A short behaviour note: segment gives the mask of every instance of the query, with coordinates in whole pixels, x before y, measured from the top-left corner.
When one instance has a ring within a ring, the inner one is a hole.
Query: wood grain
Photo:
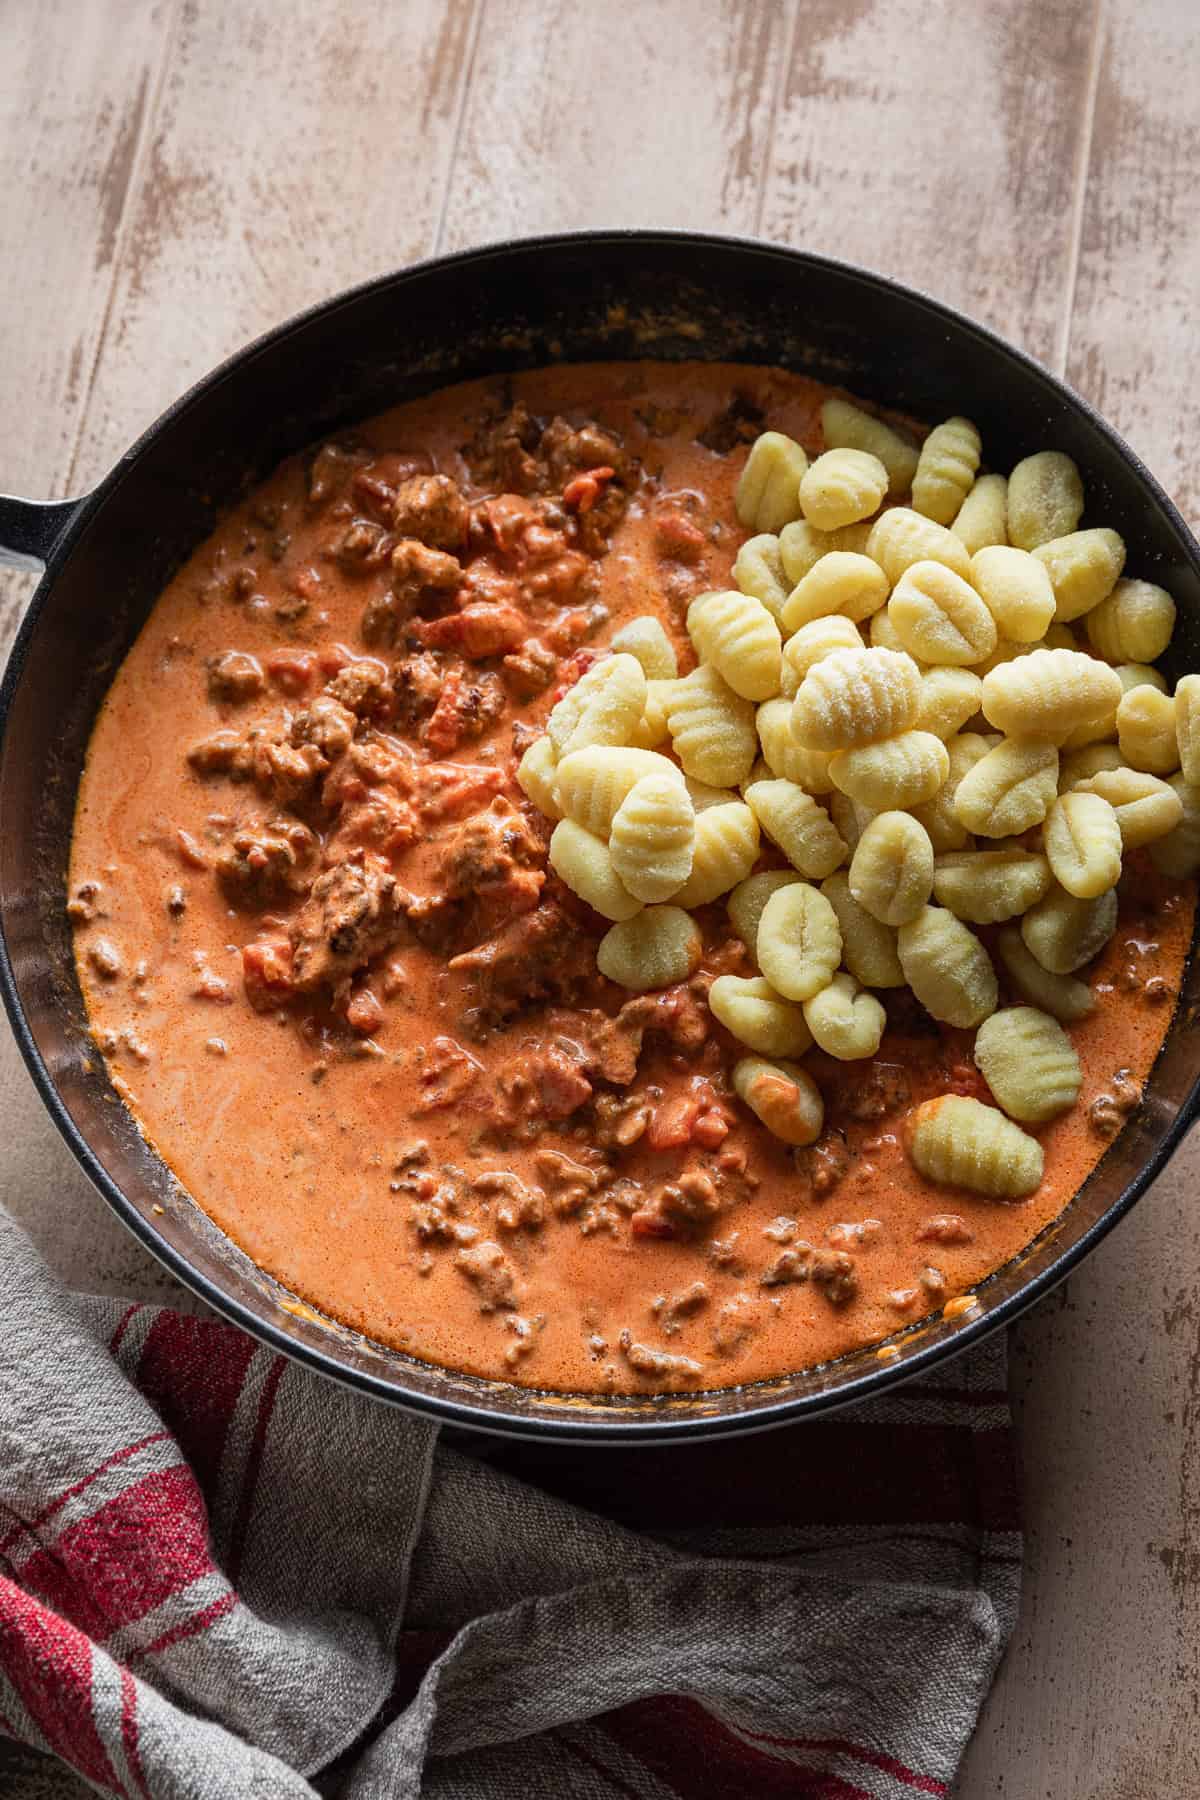
[[[1042,358],[1051,358],[1060,330],[1088,87],[1092,8],[1075,0],[1001,0],[997,5],[936,6],[921,0],[816,0],[801,7],[779,101],[772,154],[765,181],[761,228],[767,237],[877,268],[969,311]]]
[[[301,0],[284,15],[266,0],[45,0],[37,8],[0,0],[0,164],[12,171],[0,235],[1,487],[55,495],[91,481],[176,392],[255,332],[335,289],[428,251],[529,231],[612,223],[743,230],[862,261],[967,308],[1067,373],[1127,434],[1192,515],[1200,518],[1200,473],[1192,464],[1200,353],[1191,317],[1200,283],[1200,213],[1194,199],[1200,111],[1194,0],[1003,0],[951,7],[915,0],[646,0],[618,11],[551,0],[419,0],[392,10]],[[1200,1663],[1200,1142],[1195,1136],[1129,1221],[1015,1334],[1014,1383],[1022,1424],[1029,1545],[1022,1621],[962,1773],[957,1800],[1182,1800],[1197,1789]],[[75,1284],[166,1298],[175,1288],[113,1221],[51,1130],[6,1033],[0,1049],[0,1110],[9,1132],[4,1198]],[[26,587],[12,576],[0,590],[0,635]]]
[[[755,230],[778,81],[796,3],[747,5],[738,0],[649,0],[618,10],[566,0],[486,0],[441,233],[443,249],[518,234],[602,224],[686,226],[747,232]]]

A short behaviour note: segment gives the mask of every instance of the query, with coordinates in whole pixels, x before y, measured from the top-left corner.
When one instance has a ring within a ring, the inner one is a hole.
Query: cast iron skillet
[[[981,1288],[976,1316],[911,1329],[885,1360],[870,1348],[792,1376],[710,1395],[598,1399],[544,1395],[439,1370],[367,1341],[307,1310],[252,1265],[181,1190],[120,1105],[87,1038],[63,909],[74,796],[93,720],[114,671],[170,574],[247,484],[320,435],[445,383],[567,359],[698,358],[784,364],[931,421],[965,409],[979,422],[993,467],[1049,446],[1070,452],[1085,473],[1090,522],[1116,526],[1131,545],[1130,571],[1159,580],[1178,598],[1181,620],[1173,651],[1181,667],[1200,667],[1200,552],[1175,508],[1131,451],[1094,412],[1036,364],[967,318],[883,278],[820,258],[751,242],[658,231],[593,233],[518,242],[439,259],[365,285],[292,320],[240,353],[173,405],[86,499],[50,505],[0,498],[0,540],[10,560],[46,569],[16,641],[0,695],[0,984],[18,1042],[55,1124],[114,1211],[158,1259],[215,1308],[271,1345],[364,1391],[448,1422],[514,1435],[583,1443],[712,1437],[810,1416],[871,1394],[949,1358],[1022,1311],[1063,1277],[1131,1206],[1162,1167],[1198,1111],[1195,1040],[1200,964],[1193,951],[1178,1009],[1139,1110],[1061,1219]]]

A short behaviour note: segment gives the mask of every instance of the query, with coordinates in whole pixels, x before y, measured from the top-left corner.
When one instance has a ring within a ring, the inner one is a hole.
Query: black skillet
[[[1172,503],[1127,446],[1087,405],[1027,357],[952,310],[877,276],[800,252],[694,234],[598,232],[496,246],[436,260],[361,287],[296,318],[252,344],[175,403],[84,500],[47,505],[0,497],[0,559],[46,569],[17,637],[0,696],[0,984],[18,1042],[54,1122],[115,1213],[171,1271],[217,1309],[271,1345],[359,1389],[459,1426],[568,1443],[710,1438],[818,1414],[929,1369],[1016,1316],[1067,1274],[1141,1195],[1180,1141],[1198,1109],[1195,1026],[1200,970],[1193,948],[1179,1005],[1140,1108],[1063,1216],[1030,1248],[981,1286],[976,1314],[912,1329],[884,1359],[870,1348],[785,1378],[710,1395],[600,1399],[545,1395],[440,1370],[374,1344],[301,1308],[220,1234],[137,1132],[89,1047],[63,907],[75,792],[92,722],[114,671],[173,569],[211,530],[222,508],[286,455],[333,430],[445,383],[566,359],[703,358],[785,365],[930,420],[966,410],[979,424],[994,467],[1049,446],[1069,452],[1085,472],[1089,522],[1117,527],[1130,545],[1130,570],[1168,586],[1181,608],[1173,654],[1179,669],[1200,667],[1200,552]]]

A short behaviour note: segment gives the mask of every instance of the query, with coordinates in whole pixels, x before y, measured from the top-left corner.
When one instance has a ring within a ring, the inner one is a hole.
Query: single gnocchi
[[[924,673],[921,680],[920,697],[913,728],[932,733],[944,742],[955,737],[981,709],[982,683],[978,675],[965,668],[935,667]]]
[[[772,986],[787,999],[800,1002],[810,999],[830,982],[841,958],[842,941],[836,913],[825,896],[805,882],[779,888],[768,899],[759,920],[756,945],[758,965]]]
[[[913,508],[943,526],[949,526],[958,515],[975,482],[981,455],[981,436],[974,424],[965,417],[955,416],[934,427],[922,446],[912,484]]]
[[[610,645],[615,652],[632,655],[639,663],[648,681],[676,678],[678,671],[676,651],[661,622],[656,616],[644,615],[631,620],[614,634]]]
[[[780,622],[784,632],[793,633],[816,620],[832,615],[840,615],[856,624],[876,613],[888,600],[888,581],[878,563],[861,553],[833,551],[820,558],[800,580],[785,601]]]
[[[599,745],[614,746],[626,743],[642,716],[646,699],[646,676],[637,658],[620,652],[593,665],[552,709],[547,722],[547,731],[556,753],[562,759],[576,750]]]
[[[570,819],[563,819],[555,826],[548,852],[550,865],[566,886],[604,917],[613,921],[628,920],[638,913],[643,903],[627,890],[616,872],[609,847],[604,841]]]
[[[1008,485],[1008,540],[1016,547],[1031,551],[1045,543],[1072,534],[1076,529],[1084,508],[1084,491],[1079,471],[1070,457],[1061,452],[1043,451],[1022,459],[1011,472]]]
[[[614,924],[601,940],[597,950],[597,967],[605,977],[634,992],[648,992],[672,986],[688,979],[698,968],[702,951],[700,933],[689,913],[674,905],[644,907],[631,918]]]
[[[903,986],[905,978],[899,962],[895,930],[874,917],[854,896],[846,870],[839,870],[822,882],[821,892],[835,910],[842,939],[842,958],[846,968],[862,986],[869,988],[893,988]]]
[[[702,666],[674,685],[667,699],[667,721],[672,745],[685,775],[715,787],[736,787],[749,773],[759,749],[753,704],[736,693],[713,667]]]
[[[810,879],[821,880],[838,868],[846,859],[847,847],[828,814],[810,795],[789,780],[774,779],[753,784],[746,789],[746,800],[762,829],[799,873]]]
[[[773,1135],[794,1147],[812,1144],[820,1134],[824,1120],[824,1106],[818,1089],[808,1072],[791,1061],[742,1058],[733,1069],[733,1083],[736,1093]]]
[[[959,1028],[976,1027],[996,1009],[999,987],[991,960],[981,941],[957,918],[943,907],[928,905],[913,919],[898,928],[898,952],[905,977],[918,1001],[933,1018]]]
[[[1149,853],[1156,868],[1163,874],[1177,880],[1189,879],[1200,873],[1200,787],[1189,782],[1181,774],[1172,778],[1170,785],[1180,803],[1180,816],[1177,823],[1170,831],[1152,842]]]
[[[965,499],[951,526],[953,532],[963,543],[972,558],[983,548],[1008,544],[1007,519],[1007,477],[993,473],[979,477]]]
[[[733,578],[738,589],[760,601],[775,620],[779,621],[791,586],[784,572],[779,540],[774,534],[761,533],[746,540],[739,550],[733,566]]]
[[[1124,693],[1116,711],[1116,726],[1119,748],[1126,762],[1134,768],[1163,778],[1173,774],[1181,765],[1176,700],[1148,683],[1140,682]]]
[[[779,627],[762,602],[735,589],[704,594],[693,601],[687,615],[687,629],[701,661],[710,665],[722,676],[734,693],[749,701],[762,701],[779,693],[782,646]]]
[[[1200,786],[1200,675],[1190,674],[1180,679],[1176,687],[1175,700],[1176,734],[1182,775],[1185,781],[1194,786]]]
[[[1121,700],[1122,688],[1115,671],[1096,659],[1076,650],[1034,650],[1028,655],[993,668],[983,680],[983,712],[990,723],[1009,736],[1060,746],[1078,726],[1110,717]]]
[[[1021,926],[1021,935],[1027,948],[1043,968],[1057,975],[1070,975],[1093,959],[1111,938],[1117,927],[1118,904],[1114,889],[1092,899],[1080,899],[1057,885],[1040,903],[1025,914]]]
[[[869,453],[883,463],[888,475],[888,491],[893,497],[910,490],[918,465],[919,453],[917,447],[907,435],[850,402],[839,398],[832,398],[823,404],[821,416],[825,444],[831,448],[851,448]]]
[[[1010,1117],[1022,1124],[1041,1126],[1070,1109],[1078,1099],[1083,1080],[1078,1056],[1062,1025],[1052,1016],[1031,1006],[999,1009],[978,1028],[973,1057],[995,1099]]]
[[[703,809],[695,818],[691,874],[673,896],[676,906],[692,908],[707,904],[729,891],[749,875],[758,856],[760,837],[758,824],[751,809],[743,802],[733,800]]]
[[[544,735],[534,741],[525,752],[516,771],[517,782],[533,805],[546,817],[557,820],[563,817],[554,793],[557,776],[557,758],[549,736]]]
[[[849,872],[849,889],[856,902],[877,921],[895,928],[918,918],[931,897],[934,875],[934,851],[927,832],[917,820],[904,811],[883,811],[866,826],[855,849]]]
[[[793,703],[792,730],[798,741],[809,748],[833,752],[881,741],[911,729],[920,700],[920,676],[916,665],[909,656],[888,651],[860,649],[833,652],[808,669]]]
[[[801,1007],[785,1000],[761,977],[745,978],[729,975],[716,978],[709,991],[708,1002],[713,1015],[734,1037],[761,1056],[794,1058],[803,1055],[811,1046],[813,1040]]]
[[[696,831],[694,805],[683,784],[664,773],[652,773],[636,782],[613,817],[609,843],[613,869],[630,894],[643,903],[662,903],[679,890],[692,873]]]
[[[843,972],[834,975],[830,983],[803,1006],[803,1016],[818,1048],[841,1062],[873,1057],[879,1048],[886,1023],[886,1015],[882,1004],[872,995],[861,991],[851,975]]]
[[[759,534],[778,534],[784,526],[800,516],[799,486],[808,466],[808,458],[802,446],[783,433],[769,431],[760,435],[752,445],[735,491],[735,510],[740,523],[747,529]]]
[[[985,753],[959,780],[953,802],[956,816],[968,832],[990,838],[1017,836],[1043,822],[1056,796],[1058,780],[1058,752],[1052,745],[1007,739]]]
[[[1119,821],[1112,805],[1095,792],[1075,791],[1060,795],[1055,801],[1046,820],[1044,838],[1046,856],[1055,881],[1068,893],[1079,899],[1095,899],[1114,888],[1121,874],[1123,843]]]
[[[1164,588],[1148,581],[1126,578],[1117,582],[1110,595],[1087,615],[1086,624],[1088,639],[1097,653],[1111,663],[1153,663],[1165,652],[1173,636],[1176,614],[1175,602]]]
[[[866,553],[878,561],[893,588],[909,568],[916,563],[934,561],[945,565],[965,580],[970,579],[971,559],[962,541],[947,529],[910,508],[896,507],[885,511],[876,521],[867,540]]]
[[[814,664],[839,649],[863,649],[863,640],[854,624],[843,616],[834,614],[816,619],[798,629],[784,644],[781,678],[781,694],[793,700],[803,678]]]
[[[962,920],[975,924],[993,924],[1016,917],[1043,898],[1053,884],[1047,856],[1019,846],[950,853],[939,858],[933,876],[933,892],[937,902]]]
[[[808,468],[799,485],[800,508],[805,519],[818,530],[831,531],[862,521],[876,512],[888,489],[888,473],[883,463],[870,452],[844,447],[827,450]]]
[[[1113,590],[1124,566],[1126,552],[1123,540],[1115,530],[1099,528],[1075,532],[1040,544],[1032,553],[1047,571],[1055,597],[1055,617],[1059,622],[1069,623],[1084,616],[1105,600]]]
[[[873,810],[901,809],[931,800],[941,788],[949,772],[949,755],[943,742],[931,733],[912,730],[875,744],[866,745],[835,753],[830,760],[830,774],[836,787]]]
[[[830,532],[819,531],[806,520],[797,519],[782,530],[778,538],[780,559],[788,589],[794,589],[817,562],[830,553],[863,553],[871,530],[870,522],[865,521]]]
[[[888,615],[904,647],[914,657],[926,663],[964,667],[980,662],[994,651],[999,637],[992,614],[970,583],[940,562],[924,561],[910,565],[895,586],[888,604]]]
[[[1032,554],[1001,543],[980,548],[972,557],[972,581],[994,620],[999,639],[1014,644],[1037,644],[1044,636],[1054,618],[1056,601],[1049,574],[1045,566]]]
[[[1033,1193],[1042,1183],[1045,1156],[1039,1143],[997,1109],[967,1096],[946,1095],[925,1102],[915,1110],[909,1152],[919,1173],[939,1184],[963,1188],[999,1200],[1017,1200]]]

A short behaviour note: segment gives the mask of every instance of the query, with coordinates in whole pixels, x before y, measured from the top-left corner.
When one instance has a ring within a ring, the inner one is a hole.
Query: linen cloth
[[[796,1796],[820,1800],[904,1800],[946,1794],[1015,1617],[1021,1556],[1002,1340],[939,1372],[830,1419],[713,1445],[578,1451],[473,1439],[457,1448],[433,1426],[313,1375],[217,1319],[67,1294],[16,1226],[0,1211],[0,1731],[31,1751],[0,1750],[0,1788],[8,1800],[88,1793],[157,1800],[477,1800],[656,1800]],[[62,1760],[52,1782],[44,1753]]]

